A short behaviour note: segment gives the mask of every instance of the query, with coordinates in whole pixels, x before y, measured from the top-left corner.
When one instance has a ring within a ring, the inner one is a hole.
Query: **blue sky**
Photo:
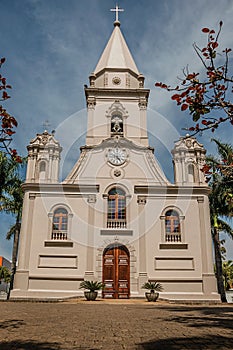
[[[86,118],[83,86],[88,83],[88,77],[95,67],[113,29],[114,14],[108,10],[115,7],[115,1],[109,0],[0,0],[1,22],[0,56],[7,59],[2,71],[13,88],[10,100],[5,104],[9,112],[17,118],[19,125],[14,140],[15,145],[20,153],[26,155],[26,146],[35,135],[43,131],[45,119],[50,121],[49,130],[56,129],[56,137],[63,145],[62,178],[66,175],[78,157],[80,145],[85,143]],[[219,21],[223,20],[224,24],[221,39],[222,48],[233,47],[232,37],[233,27],[233,1],[219,0],[162,0],[121,0],[118,5],[126,10],[120,16],[121,28],[139,70],[146,77],[145,86],[151,90],[148,117],[148,126],[151,144],[155,149],[155,153],[168,178],[173,181],[172,165],[170,151],[179,134],[183,134],[182,127],[191,126],[188,114],[182,113],[170,99],[169,94],[154,87],[156,80],[172,84],[177,82],[177,76],[182,76],[182,69],[188,64],[191,71],[200,70],[202,67],[192,48],[192,43],[196,42],[201,46],[205,44],[206,37],[200,30],[204,27],[217,28]],[[14,219],[1,215],[0,238],[0,254],[10,258],[12,243],[5,240],[5,233]],[[223,125],[214,136],[226,142],[232,142],[232,128],[228,125]],[[207,133],[198,139],[206,148],[209,153],[214,153],[215,147],[210,141],[213,133]],[[233,244],[227,240],[228,258],[233,259]]]

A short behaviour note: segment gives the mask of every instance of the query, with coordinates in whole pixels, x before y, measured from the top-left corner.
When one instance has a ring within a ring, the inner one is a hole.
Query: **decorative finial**
[[[48,120],[45,120],[43,124],[44,129],[45,128],[44,132],[48,132],[47,131],[46,129],[50,126],[51,126],[51,125]]]
[[[116,18],[114,23],[115,27],[116,25],[120,26],[119,15],[118,17],[119,12],[124,12],[124,9],[122,9],[117,5],[119,4],[116,4],[116,8],[112,9],[109,10],[112,12],[116,12]]]

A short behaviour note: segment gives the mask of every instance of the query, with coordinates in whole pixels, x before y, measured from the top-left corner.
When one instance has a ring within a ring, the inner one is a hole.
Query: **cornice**
[[[124,97],[129,96],[134,96],[135,98],[135,94],[137,98],[142,97],[143,97],[147,99],[149,98],[150,89],[130,89],[110,88],[95,88],[97,87],[91,88],[92,87],[88,88],[84,88],[86,98],[90,97],[90,96],[99,98],[103,96],[108,96],[112,97],[117,96]]]
[[[181,186],[171,185],[165,186],[138,185],[134,186],[134,193],[137,194],[159,195],[165,195],[163,196],[170,195],[178,195],[176,196],[182,195],[180,196],[187,195],[196,195],[201,196],[199,195],[204,195],[208,196],[210,192],[210,188],[207,186]]]
[[[106,67],[108,68],[103,68],[103,69],[96,73],[95,72],[95,77],[97,78],[102,75],[106,72],[117,72],[115,73],[121,72],[125,72],[129,73],[136,78],[138,78],[140,75],[128,68],[116,68]]]
[[[138,151],[148,151],[148,150],[154,153],[154,148],[149,146],[145,146],[139,145],[128,139],[123,137],[119,137],[115,138],[116,137],[112,137],[102,140],[102,142],[96,145],[92,146],[87,145],[79,147],[81,151],[88,150],[96,149],[96,150],[110,147],[114,147],[117,145],[123,148],[134,149]]]
[[[47,183],[49,184],[41,183],[30,183],[27,182],[22,185],[22,189],[26,192],[27,191],[46,192],[46,193],[59,192],[81,193],[98,193],[99,191],[99,185],[93,185],[85,184],[81,185],[77,184],[69,184],[63,183],[53,184]]]

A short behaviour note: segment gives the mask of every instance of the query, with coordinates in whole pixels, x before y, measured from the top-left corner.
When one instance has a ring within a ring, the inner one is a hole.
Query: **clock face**
[[[113,164],[114,165],[122,165],[126,160],[127,156],[126,151],[120,148],[116,147],[117,148],[110,149],[108,153],[108,158],[109,162]]]

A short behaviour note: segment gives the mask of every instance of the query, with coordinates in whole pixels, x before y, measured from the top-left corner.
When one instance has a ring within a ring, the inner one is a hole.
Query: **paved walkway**
[[[233,349],[233,305],[217,305],[213,306],[207,305],[186,305],[170,304],[163,302],[150,303],[140,300],[106,302],[101,300],[93,302],[82,301],[78,300],[60,303],[7,302],[0,302],[0,350],[26,350],[30,349],[37,350],[66,350],[70,349],[89,350],[178,350],[187,349],[191,350],[210,349]]]

